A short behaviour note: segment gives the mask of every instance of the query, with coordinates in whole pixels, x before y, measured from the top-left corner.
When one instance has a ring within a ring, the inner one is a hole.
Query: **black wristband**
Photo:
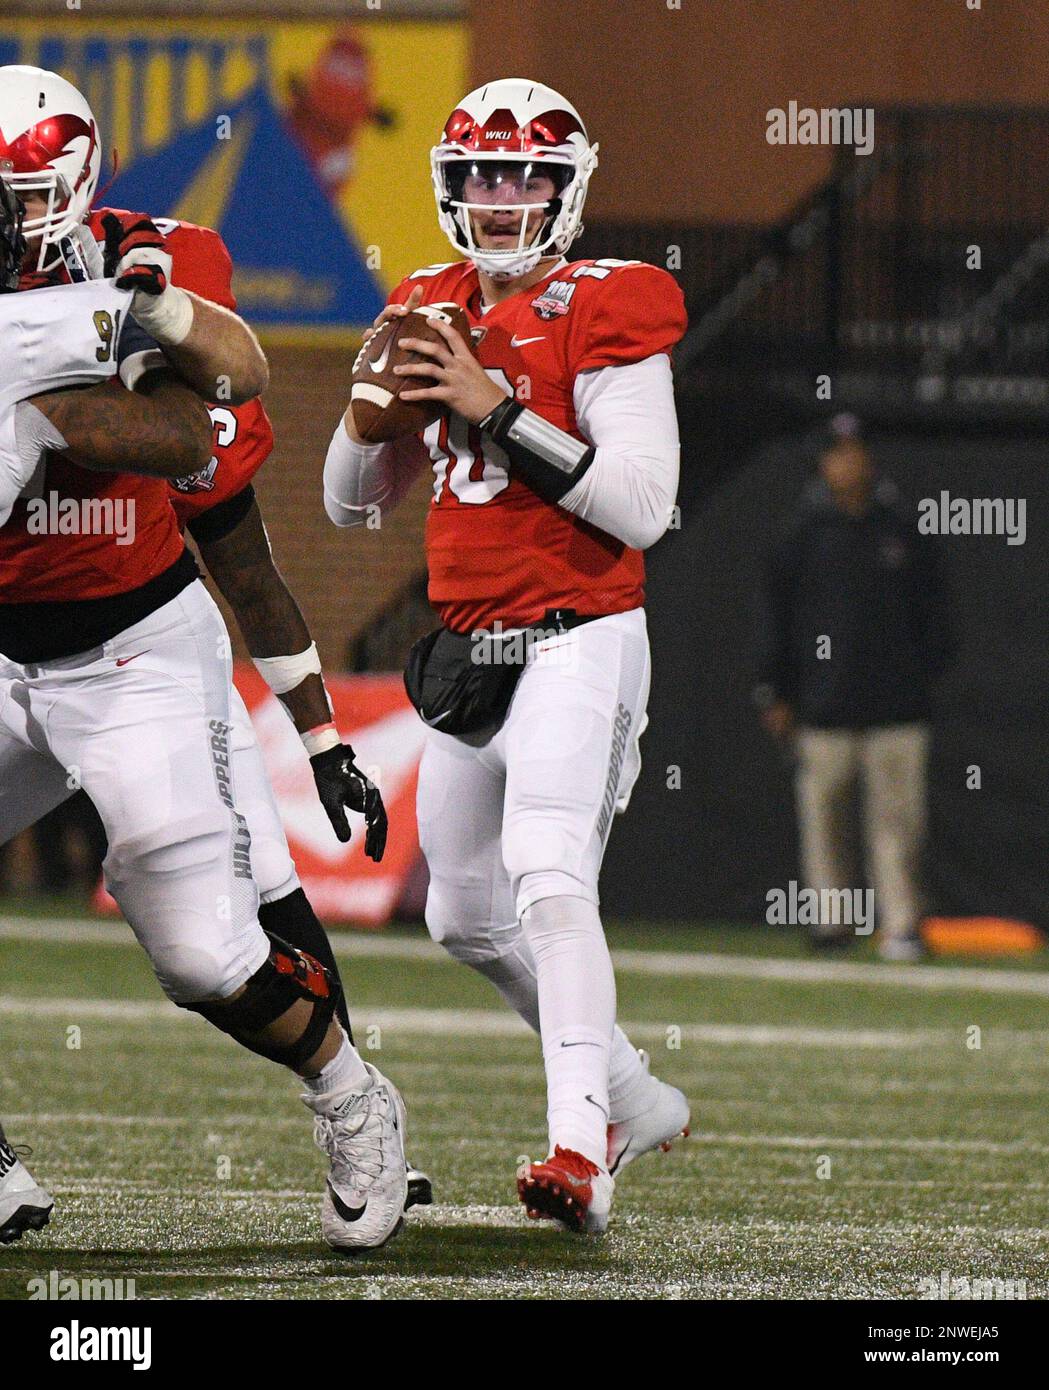
[[[512,475],[522,481],[544,500],[557,503],[571,490],[591,465],[596,449],[581,442],[523,406],[511,397],[497,406],[478,425],[507,455]]]
[[[483,419],[478,423],[478,428],[489,435],[499,443],[498,432],[508,427],[509,423],[520,414],[524,407],[511,396],[507,398],[499,404]]]

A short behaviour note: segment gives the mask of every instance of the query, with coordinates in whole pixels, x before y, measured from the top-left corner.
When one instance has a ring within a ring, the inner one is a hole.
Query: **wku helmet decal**
[[[509,109],[504,108],[494,111],[482,122],[460,107],[453,112],[442,135],[442,141],[455,143],[470,151],[511,150],[530,151],[541,155],[543,147],[563,145],[573,133],[585,134],[579,121],[567,110],[549,110],[520,123]]]
[[[80,172],[70,191],[75,192],[89,175],[93,156],[98,145],[98,133],[95,125],[72,113],[63,113],[43,119],[9,142],[0,130],[0,159],[9,159],[16,173],[42,172],[52,167],[57,159],[74,153],[72,147],[75,140],[85,139],[87,144]]]

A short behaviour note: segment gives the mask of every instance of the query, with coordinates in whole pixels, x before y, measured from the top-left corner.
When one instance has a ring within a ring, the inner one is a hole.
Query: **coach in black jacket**
[[[762,592],[756,696],[767,729],[780,740],[796,739],[798,816],[803,869],[808,886],[819,890],[858,887],[848,848],[849,804],[853,783],[862,778],[867,844],[883,955],[899,960],[920,954],[918,866],[925,821],[925,769],[931,684],[945,664],[948,638],[937,563],[929,539],[918,534],[917,519],[899,511],[892,483],[876,478],[870,454],[853,431],[831,437],[819,456],[819,475],[806,490],[787,529],[769,558]],[[840,937],[837,926],[825,922],[815,936]]]

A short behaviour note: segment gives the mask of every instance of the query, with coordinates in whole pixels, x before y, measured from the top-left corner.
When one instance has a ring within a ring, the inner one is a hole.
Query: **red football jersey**
[[[114,534],[31,534],[27,527],[28,512],[24,503],[16,504],[8,524],[0,529],[0,590],[8,602],[70,601],[114,596],[140,587],[172,566],[183,551],[181,529],[192,516],[243,489],[272,449],[272,429],[260,400],[237,407],[218,404],[210,411],[215,428],[216,452],[208,467],[190,479],[168,480],[133,474],[101,473],[83,469],[58,455],[50,456],[43,476],[42,495],[56,494],[59,499],[109,498],[134,504],[134,541]],[[154,219],[165,235],[172,258],[172,281],[224,307],[236,308],[231,283],[232,263],[221,237],[210,229],[166,219]],[[101,218],[110,208],[93,211],[88,224],[96,239],[103,240]]]
[[[443,417],[421,435],[434,463],[434,495],[426,530],[430,599],[445,625],[456,631],[533,624],[550,608],[572,608],[582,614],[609,614],[639,607],[645,595],[643,554],[536,494],[507,473],[505,453],[459,416]],[[455,301],[464,308],[478,341],[478,357],[488,374],[530,410],[580,440],[572,396],[576,375],[588,369],[639,361],[658,353],[669,353],[685,332],[686,320],[682,291],[667,271],[636,261],[584,260],[562,265],[536,284],[481,312],[478,272],[469,262],[427,267],[404,279],[393,292],[390,301],[403,302],[418,283],[424,285],[424,303]]]

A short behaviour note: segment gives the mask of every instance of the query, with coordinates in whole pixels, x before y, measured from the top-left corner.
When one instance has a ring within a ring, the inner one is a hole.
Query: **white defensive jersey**
[[[36,465],[20,458],[15,431],[15,408],[18,403],[38,394],[65,387],[87,385],[110,378],[152,344],[128,313],[132,292],[117,290],[111,280],[0,294],[0,526],[7,520],[14,501],[27,483]]]

